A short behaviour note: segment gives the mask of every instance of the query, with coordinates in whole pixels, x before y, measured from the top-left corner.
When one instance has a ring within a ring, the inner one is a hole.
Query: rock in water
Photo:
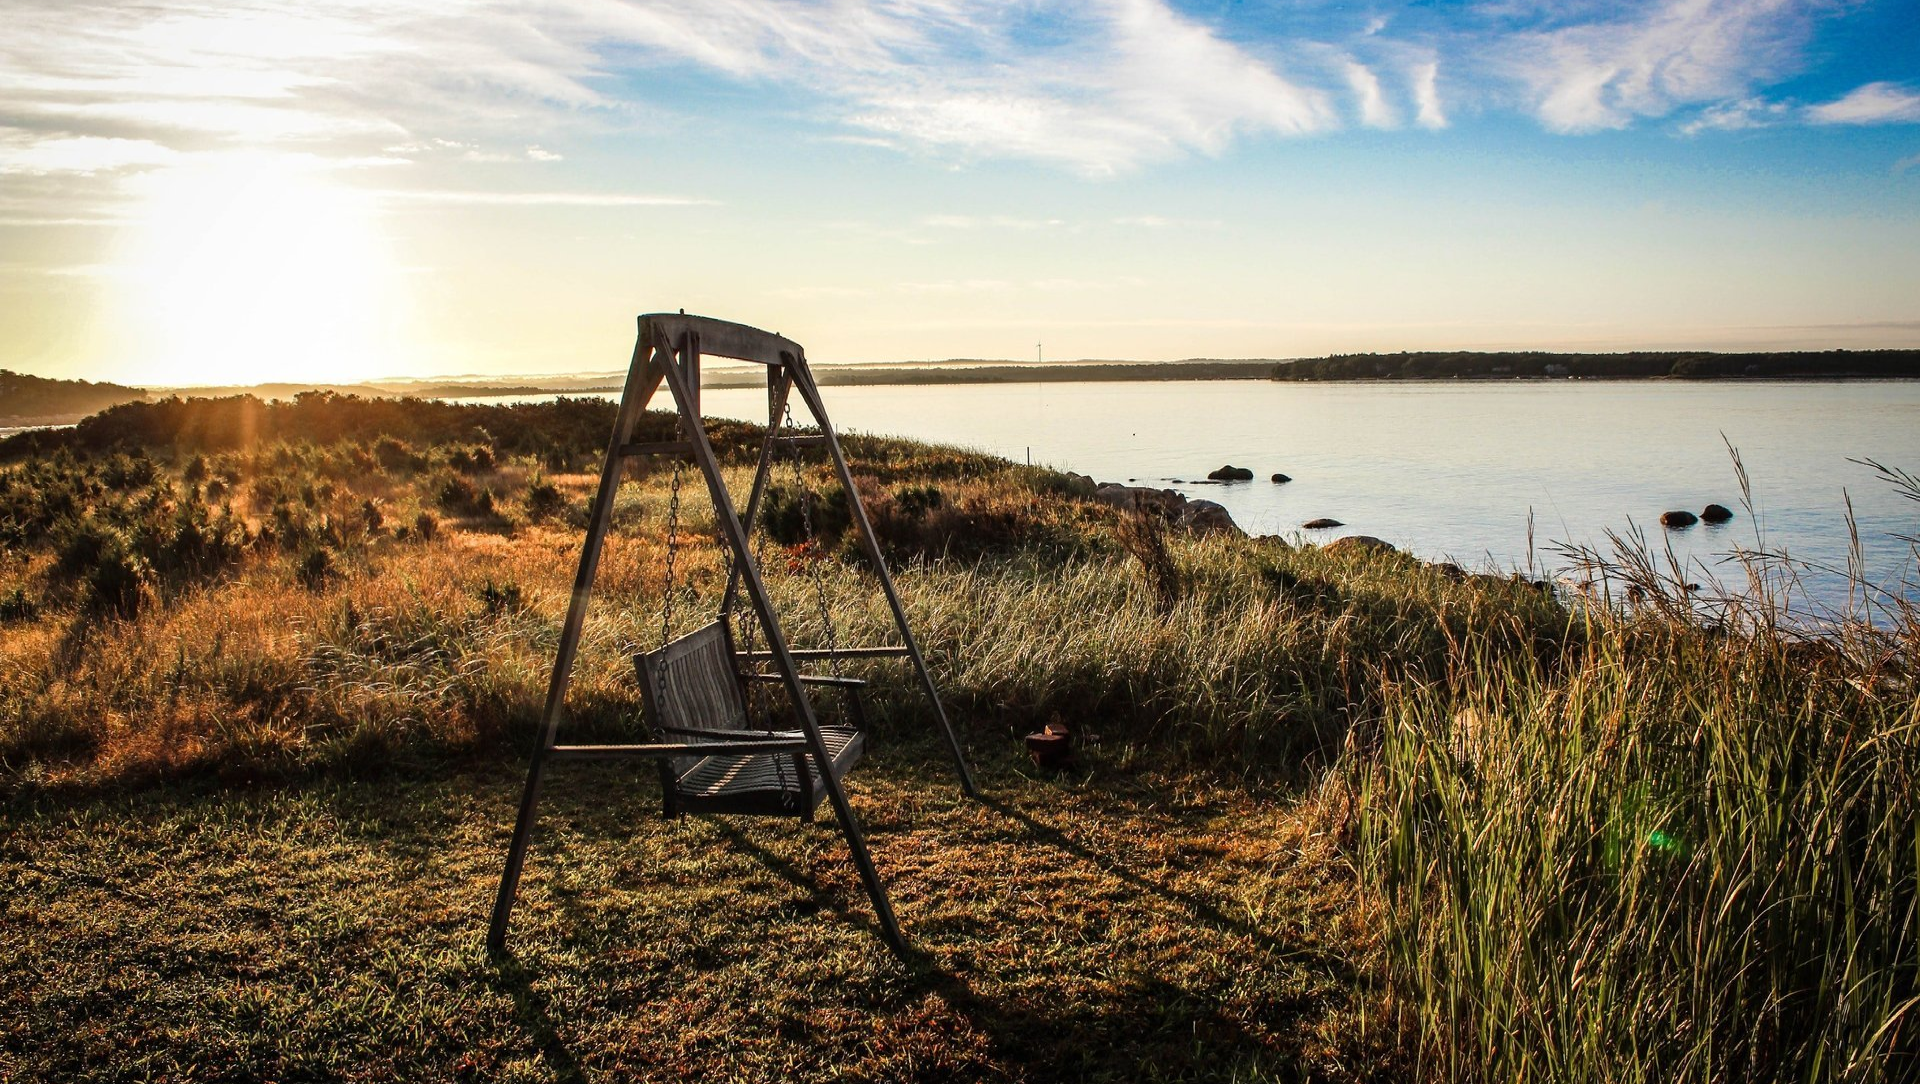
[[[1228,464],[1208,473],[1208,479],[1216,481],[1251,481],[1254,475],[1251,469]]]
[[[1395,552],[1397,547],[1377,537],[1362,535],[1354,535],[1336,539],[1326,544],[1324,548],[1329,551],[1340,551],[1363,550],[1369,552]]]
[[[1724,506],[1715,503],[1707,505],[1700,515],[1701,520],[1710,524],[1718,524],[1730,521],[1733,517],[1733,512]]]
[[[1682,510],[1674,510],[1663,513],[1660,517],[1661,525],[1671,529],[1678,529],[1692,526],[1697,522],[1697,518],[1693,513]]]
[[[1343,522],[1330,518],[1317,518],[1303,524],[1304,529],[1324,529],[1344,526]]]
[[[1223,532],[1239,535],[1243,533],[1225,508],[1217,503],[1205,500],[1189,500],[1180,511],[1177,522],[1190,529],[1206,533]]]
[[[1271,476],[1272,483],[1277,484],[1285,484],[1292,480],[1289,476],[1283,473],[1276,473]]]

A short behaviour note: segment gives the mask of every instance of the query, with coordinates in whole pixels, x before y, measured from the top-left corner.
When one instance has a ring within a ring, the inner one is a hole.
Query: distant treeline
[[[102,382],[54,379],[0,370],[0,419],[33,419],[94,413],[120,403],[142,399],[146,393],[143,389]]]
[[[1271,359],[1248,360],[1193,360],[1170,362],[1107,362],[1040,365],[1010,364],[970,366],[820,366],[813,368],[817,383],[828,386],[1068,382],[1257,379],[1269,376],[1275,364]],[[766,377],[757,373],[708,373],[703,380],[704,387],[743,387],[763,384]]]
[[[1695,351],[1656,351],[1603,354],[1537,352],[1405,352],[1394,354],[1347,354],[1278,363],[1270,367],[1270,378],[1283,381],[1542,377],[1703,379],[1737,377],[1759,378],[1920,377],[1920,350],[1722,353]]]
[[[372,398],[311,391],[288,401],[263,401],[250,395],[208,399],[168,399],[120,404],[83,420],[70,429],[29,431],[0,441],[0,461],[60,452],[99,453],[128,449],[198,453],[247,450],[279,442],[324,445],[395,438],[416,446],[450,443],[484,444],[500,455],[532,454],[545,457],[555,466],[583,466],[606,448],[617,404],[596,398],[559,398],[552,401],[509,405],[460,404],[413,398]],[[723,453],[742,451],[753,438],[745,425],[717,420],[709,423],[709,434]],[[678,431],[671,414],[652,410],[642,420],[637,439],[670,440]]]

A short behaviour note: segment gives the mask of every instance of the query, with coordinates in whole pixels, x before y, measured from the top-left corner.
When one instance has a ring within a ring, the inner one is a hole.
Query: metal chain
[[[675,572],[678,548],[678,533],[683,464],[676,458],[671,475],[669,510],[660,643],[662,649],[656,660],[656,687],[662,700],[666,698],[667,667],[664,648],[671,640],[675,587]]]

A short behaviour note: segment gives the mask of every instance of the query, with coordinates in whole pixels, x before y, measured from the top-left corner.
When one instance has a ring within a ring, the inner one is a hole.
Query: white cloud
[[[8,0],[7,33],[0,37],[0,124],[78,143],[35,161],[60,170],[98,160],[98,171],[160,165],[164,156],[244,144],[369,161],[379,156],[550,163],[558,131],[597,133],[681,123],[670,82],[647,77],[666,68],[728,82],[767,116],[799,117],[809,137],[935,155],[954,163],[1015,157],[1102,176],[1188,155],[1219,155],[1242,140],[1335,130],[1345,113],[1365,126],[1447,128],[1456,109],[1519,108],[1556,132],[1595,131],[1690,111],[1692,132],[1771,122],[1776,117],[1750,105],[1771,81],[1797,69],[1820,6],[1796,0],[1624,0],[1611,4],[1490,3],[1434,17],[1411,7],[1301,21],[1286,37],[1250,35],[1226,13],[1209,22],[1161,0],[621,0],[174,0]],[[1860,124],[1913,119],[1920,94],[1882,82],[1803,112],[1800,120]]]
[[[1359,103],[1362,123],[1370,127],[1381,128],[1392,128],[1398,126],[1398,118],[1394,109],[1387,103],[1378,76],[1363,64],[1350,61],[1345,66],[1346,77]]]
[[[1481,59],[1489,70],[1508,70],[1527,93],[1523,103],[1552,131],[1574,133],[1626,127],[1638,118],[1664,116],[1679,107],[1737,99],[1796,64],[1813,19],[1809,8],[1792,0],[1661,0],[1655,3],[1627,4],[1616,18],[1503,37],[1487,43]]]
[[[180,154],[149,140],[88,136],[43,136],[24,131],[0,129],[0,174],[92,174],[134,167],[164,165],[179,160]]]
[[[1704,131],[1734,131],[1775,126],[1791,118],[1791,108],[1787,103],[1767,100],[1755,97],[1711,105],[1700,112],[1697,116],[1680,127],[1681,134],[1694,135]]]
[[[1421,126],[1434,131],[1448,126],[1448,119],[1442,107],[1437,86],[1438,62],[1430,61],[1416,66],[1409,75],[1417,111],[1416,122]]]
[[[976,216],[949,214],[937,214],[922,218],[921,224],[931,228],[958,230],[975,230],[989,228],[1020,230],[1034,230],[1060,227],[1066,224],[1064,220],[1056,218],[1038,219],[999,215],[989,216]]]
[[[1118,217],[1111,220],[1113,225],[1154,230],[1181,229],[1200,229],[1209,230],[1222,228],[1223,222],[1218,219],[1177,218],[1150,214]]]
[[[1859,125],[1920,122],[1920,93],[1891,82],[1873,82],[1861,86],[1836,101],[1808,107],[1805,113],[1814,123]]]
[[[644,207],[667,206],[714,206],[716,201],[706,199],[664,195],[578,192],[506,192],[443,190],[396,190],[380,193],[384,198],[397,201],[455,205],[494,206]]]

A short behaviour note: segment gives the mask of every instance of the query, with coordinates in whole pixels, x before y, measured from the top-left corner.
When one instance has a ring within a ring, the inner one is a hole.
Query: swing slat
[[[669,814],[694,811],[810,816],[825,795],[820,772],[803,741],[793,744],[794,732],[750,730],[742,684],[747,676],[736,672],[730,633],[724,621],[715,621],[634,658],[648,724],[661,737],[685,739],[676,746],[682,753],[665,753],[661,770]],[[821,726],[832,777],[842,779],[864,752],[864,735],[855,727]],[[824,683],[847,686],[848,680],[825,679]],[[821,684],[809,675],[801,680]],[[670,741],[660,748],[676,748]],[[766,751],[751,746],[764,743]]]

